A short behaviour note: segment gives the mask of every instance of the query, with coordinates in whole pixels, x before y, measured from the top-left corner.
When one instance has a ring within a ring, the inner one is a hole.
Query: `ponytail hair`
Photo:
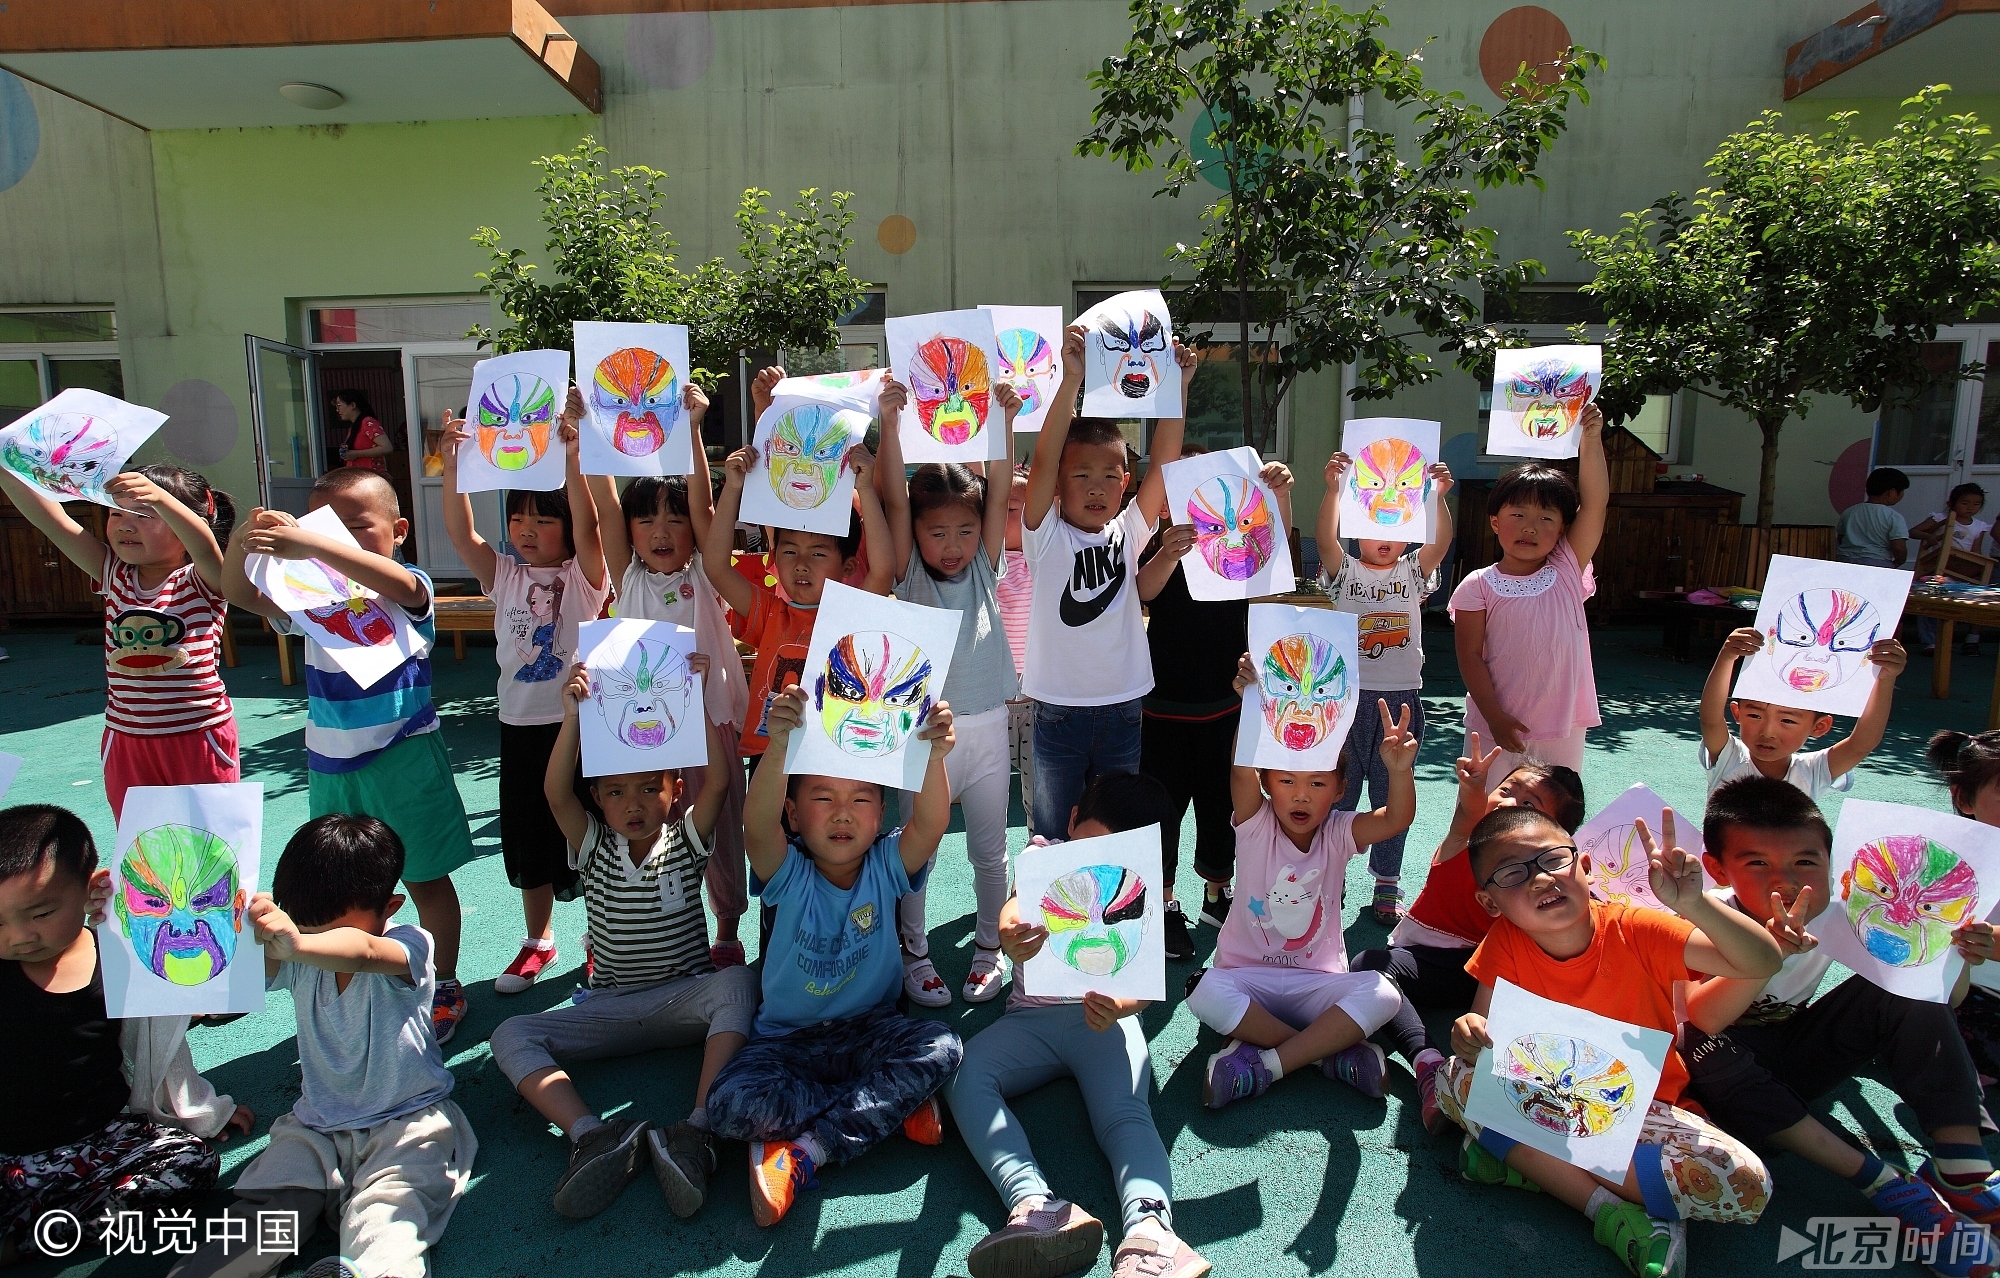
[[[183,467],[157,463],[132,468],[134,472],[150,480],[179,501],[207,523],[219,546],[226,546],[236,521],[236,509],[232,499],[226,492],[213,488],[199,472]]]
[[[911,513],[913,519],[932,511],[956,504],[966,506],[976,518],[983,518],[987,493],[986,481],[959,463],[926,463],[916,468],[909,481],[908,487]]]
[[[1944,730],[1935,734],[1928,743],[1925,756],[1939,770],[1950,789],[1954,805],[1961,814],[1970,812],[1978,794],[1986,785],[2000,777],[2000,730],[1971,735],[1953,730]]]

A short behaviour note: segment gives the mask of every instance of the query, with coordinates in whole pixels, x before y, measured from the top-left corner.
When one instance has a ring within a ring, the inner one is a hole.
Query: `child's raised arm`
[[[1343,452],[1337,451],[1328,458],[1323,469],[1324,490],[1316,520],[1315,534],[1324,573],[1329,581],[1338,573],[1344,558],[1339,531],[1339,498],[1345,473],[1352,464],[1351,458]]]
[[[442,508],[447,534],[460,558],[474,574],[483,594],[491,595],[497,570],[497,553],[476,531],[470,498],[457,488],[457,474],[460,446],[471,438],[466,419],[456,418],[448,409],[442,414],[440,450],[443,462],[442,479]]]
[[[61,505],[23,482],[10,471],[0,467],[0,488],[20,512],[59,549],[63,555],[95,581],[103,570],[107,544],[73,520]]]
[[[732,566],[731,559],[734,549],[734,534],[740,510],[745,474],[758,462],[755,447],[744,447],[732,452],[725,461],[725,483],[706,534],[700,541],[704,571],[710,583],[728,606],[746,620],[756,606],[756,588]]]
[[[409,952],[401,943],[354,927],[340,927],[317,933],[303,933],[268,893],[260,892],[253,897],[247,911],[256,939],[264,948],[267,977],[275,975],[282,962],[292,961],[337,973],[374,973],[411,980]],[[400,907],[402,896],[390,897],[390,911]]]
[[[614,478],[607,475],[587,475],[585,481],[591,493],[599,539],[609,575],[614,582],[621,581],[633,558],[629,529],[625,521]]]
[[[1264,464],[1260,469],[1259,478],[1272,492],[1277,504],[1279,535],[1288,541],[1292,527],[1292,492],[1295,477],[1284,462],[1272,461]]]
[[[861,588],[880,595],[892,594],[897,566],[893,561],[894,548],[872,473],[875,468],[875,459],[863,445],[855,444],[847,453],[847,462],[856,472],[856,493],[859,501],[863,538],[869,560],[867,573]]]
[[[1778,944],[1758,922],[1745,912],[1720,906],[1704,892],[1701,861],[1676,844],[1675,818],[1670,808],[1662,811],[1660,836],[1657,841],[1643,819],[1636,819],[1633,826],[1649,859],[1649,883],[1660,902],[1694,925],[1685,947],[1684,960],[1689,969],[1721,977],[1761,979],[1777,974],[1784,960]]]
[[[1712,760],[1726,747],[1731,734],[1726,715],[1734,671],[1739,661],[1756,654],[1763,647],[1763,635],[1753,627],[1739,627],[1726,637],[1704,685],[1699,708],[1702,743]]]
[[[209,524],[149,478],[137,472],[123,472],[105,482],[105,492],[128,510],[149,509],[154,516],[162,519],[181,543],[197,573],[211,589],[220,590],[222,578],[222,553]]]
[[[1578,486],[1580,501],[1577,516],[1565,534],[1580,569],[1589,563],[1602,538],[1608,509],[1610,484],[1602,434],[1604,426],[1603,413],[1593,402],[1584,409],[1580,424],[1582,435],[1579,454]]]
[[[1149,445],[1149,466],[1134,500],[1142,514],[1150,521],[1157,521],[1167,506],[1164,472],[1164,464],[1180,459],[1185,433],[1185,416],[1157,421]],[[1180,376],[1184,412],[1189,390],[1198,364],[1196,353],[1175,339],[1173,349]]]
[[[1265,802],[1261,778],[1256,768],[1237,765],[1232,762],[1230,774],[1230,789],[1232,800],[1232,825],[1241,826],[1259,813]],[[1233,682],[1233,690],[1240,698],[1245,690],[1257,682],[1257,675],[1250,656],[1246,651],[1239,659],[1238,669]]]
[[[1437,515],[1432,528],[1430,541],[1419,550],[1418,561],[1420,571],[1428,578],[1437,568],[1451,548],[1454,536],[1454,519],[1446,497],[1455,482],[1448,466],[1443,462],[1433,463],[1428,472],[1436,488],[1437,502]]]
[[[705,539],[713,513],[714,503],[711,475],[701,429],[709,404],[708,398],[699,386],[690,381],[684,391],[683,402],[689,418],[692,470],[687,479],[688,506],[695,544],[699,548]]]
[[[929,742],[930,754],[922,786],[915,798],[899,844],[901,859],[908,875],[917,875],[933,856],[950,823],[951,795],[945,760],[955,742],[953,719],[948,703],[940,701],[932,708],[927,725],[918,735],[918,740]]]
[[[262,522],[273,517],[290,519],[290,515],[254,508],[234,528],[228,545],[225,549],[220,589],[230,606],[246,610],[273,620],[285,617],[285,611],[265,596],[248,578],[244,566],[249,552],[245,544],[248,535]]]
[[[1060,476],[1061,459],[1084,375],[1085,351],[1085,328],[1079,323],[1066,327],[1062,347],[1062,378],[1046,415],[1031,458],[1028,487],[1023,514],[1024,529],[1039,529],[1054,500]]]
[[[1893,700],[1895,684],[1907,662],[1907,653],[1899,642],[1892,638],[1877,641],[1871,648],[1868,660],[1876,667],[1876,678],[1867,703],[1849,736],[1831,746],[1828,757],[1830,775],[1837,779],[1856,768],[1883,740]]]
[[[317,559],[345,573],[348,577],[392,603],[411,611],[424,609],[429,597],[420,579],[396,561],[300,527],[296,520],[282,512],[254,511],[240,542],[246,554],[264,554],[284,560]]]
[[[1400,721],[1391,723],[1387,702],[1378,698],[1379,718],[1383,733],[1379,752],[1386,769],[1389,785],[1388,801],[1385,807],[1356,815],[1352,828],[1353,841],[1361,847],[1394,837],[1409,828],[1417,811],[1413,769],[1419,742],[1410,729],[1412,710],[1408,704],[1403,706]]]
[[[795,684],[774,695],[769,702],[766,719],[768,746],[747,790],[744,805],[744,842],[749,868],[759,881],[768,884],[783,866],[789,844],[782,824],[788,780],[782,765],[789,736],[804,723],[806,696],[804,689]]]
[[[571,384],[559,429],[565,453],[565,487],[572,513],[572,537],[576,563],[593,589],[603,589],[607,580],[607,567],[591,490],[580,469],[580,438],[578,426],[584,411],[580,390]]]
[[[558,736],[552,748],[544,778],[544,793],[550,809],[570,848],[581,849],[588,830],[588,812],[574,790],[574,780],[580,756],[580,703],[590,697],[590,679],[584,663],[579,662],[573,665],[562,689],[563,717]]]
[[[1446,834],[1433,856],[1432,866],[1443,864],[1468,849],[1470,831],[1492,810],[1492,799],[1488,781],[1491,768],[1501,752],[1498,746],[1481,755],[1479,733],[1468,732],[1467,753],[1456,760],[1457,795],[1452,818]]]
[[[725,782],[728,774],[725,769],[736,766],[735,755],[723,752],[718,726],[703,713],[702,718],[706,730],[707,758],[703,790],[689,810],[689,817],[704,846],[712,846],[712,840],[721,807],[728,795],[729,787]],[[689,666],[706,680],[710,663],[706,654],[694,653],[688,660]]]
[[[998,568],[1005,554],[1008,516],[1008,499],[1011,493],[1011,481],[1015,441],[1013,423],[1023,403],[1011,384],[999,383],[996,394],[1004,413],[1004,453],[1001,459],[988,461],[983,465],[984,495],[982,540],[990,564]],[[907,564],[908,550],[903,549],[903,562]]]
[[[878,396],[879,450],[874,471],[874,484],[883,509],[892,547],[892,583],[899,584],[906,575],[914,537],[908,489],[908,478],[899,429],[900,414],[907,401],[907,389],[886,373]]]
[[[1688,1021],[1704,1033],[1713,1035],[1722,1033],[1740,1019],[1767,987],[1769,978],[1738,978],[1716,977],[1692,984],[1687,995]],[[1816,947],[1818,942],[1804,927],[1816,910],[1811,887],[1802,887],[1791,908],[1786,907],[1779,892],[1771,893],[1771,918],[1764,926],[1785,957],[1802,954]]]

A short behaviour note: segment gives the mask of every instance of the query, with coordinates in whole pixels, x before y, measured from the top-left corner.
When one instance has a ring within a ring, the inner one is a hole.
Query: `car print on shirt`
[[[1407,613],[1364,613],[1358,620],[1358,645],[1362,655],[1370,659],[1379,659],[1388,648],[1404,648],[1410,641],[1410,621]]]

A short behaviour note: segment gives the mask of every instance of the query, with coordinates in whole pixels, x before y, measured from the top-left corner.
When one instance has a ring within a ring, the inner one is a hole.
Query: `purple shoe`
[[[1319,1062],[1321,1069],[1329,1077],[1343,1081],[1369,1097],[1379,1099],[1383,1098],[1386,1073],[1386,1057],[1380,1047],[1365,1040]]]
[[[1203,1104],[1209,1108],[1220,1109],[1233,1101],[1262,1095],[1272,1083],[1271,1073],[1263,1063],[1258,1048],[1232,1039],[1223,1050],[1209,1057],[1203,1084]]]

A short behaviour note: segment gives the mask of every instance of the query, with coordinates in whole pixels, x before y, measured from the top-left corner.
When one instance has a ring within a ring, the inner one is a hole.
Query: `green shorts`
[[[441,731],[433,731],[404,739],[387,749],[361,769],[342,773],[309,773],[309,808],[312,818],[333,813],[353,813],[377,817],[397,833],[405,847],[404,881],[419,883],[439,879],[473,859],[475,854],[463,801],[457,790]]]

